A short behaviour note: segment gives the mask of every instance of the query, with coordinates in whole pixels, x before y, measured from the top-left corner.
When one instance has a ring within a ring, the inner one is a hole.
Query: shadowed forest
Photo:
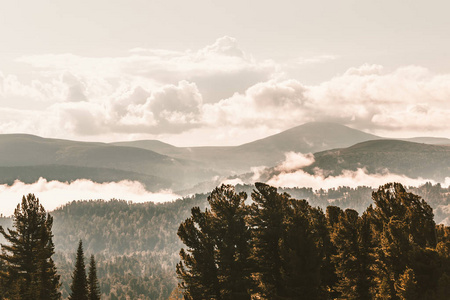
[[[36,249],[46,249],[41,259],[27,264],[36,266],[34,271],[23,272],[21,262],[27,255],[8,246],[22,241],[18,236],[34,226],[18,226],[28,222],[22,206],[12,218],[1,218],[3,236],[1,262],[1,296],[7,299],[36,299],[36,292],[45,280],[53,280],[54,298],[43,297],[42,299],[66,299],[74,294],[74,275],[81,260],[92,266],[93,257],[100,299],[262,299],[447,299],[450,283],[450,228],[443,225],[436,225],[436,221],[448,220],[449,191],[439,185],[428,184],[406,190],[401,184],[388,184],[376,190],[367,187],[330,189],[314,191],[308,188],[278,189],[259,183],[254,186],[222,186],[215,189],[208,195],[200,194],[170,203],[160,204],[147,203],[137,204],[118,200],[73,202],[48,214],[39,205],[32,208],[40,217],[39,230],[29,234],[36,237]],[[85,278],[88,285],[91,267],[86,267]],[[26,298],[27,289],[33,289],[33,298]],[[79,255],[81,239],[86,254]],[[11,239],[11,230],[17,232],[16,239]],[[17,255],[25,255],[17,261]],[[47,268],[39,268],[45,262]]]

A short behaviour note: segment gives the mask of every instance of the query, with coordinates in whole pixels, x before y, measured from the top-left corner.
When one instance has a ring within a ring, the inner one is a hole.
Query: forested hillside
[[[56,253],[54,258],[62,281],[63,296],[67,298],[73,269],[77,244],[82,238],[86,256],[95,255],[103,299],[122,299],[127,295],[132,299],[167,299],[176,285],[175,265],[180,259],[178,253],[183,244],[177,236],[177,231],[180,224],[190,216],[192,207],[197,206],[202,210],[207,207],[206,194],[199,194],[173,202],[157,204],[151,203],[134,203],[118,200],[107,201],[97,200],[73,202],[50,213],[54,218],[53,230]],[[343,209],[352,208],[362,214],[373,201],[371,195],[374,189],[367,187],[349,188],[345,187],[316,191],[310,188],[299,188],[279,189],[280,194],[286,192],[296,199],[307,199],[311,207],[319,207],[325,211],[327,206],[332,205]],[[439,185],[426,184],[417,188],[411,188],[407,190],[423,197],[434,209],[436,223],[450,219],[450,190]],[[236,191],[251,194],[255,186],[247,185],[237,185]],[[0,218],[0,225],[11,227],[11,218]]]

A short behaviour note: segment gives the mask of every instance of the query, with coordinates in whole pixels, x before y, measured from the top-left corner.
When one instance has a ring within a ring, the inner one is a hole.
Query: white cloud
[[[377,187],[388,182],[399,182],[405,185],[418,186],[428,182],[434,182],[433,180],[420,178],[416,179],[401,175],[388,173],[389,174],[370,174],[364,169],[359,169],[356,171],[344,170],[341,175],[325,177],[320,171],[313,175],[307,173],[301,170],[290,173],[283,173],[276,175],[270,179],[267,183],[277,187],[311,187],[314,189],[327,189],[342,186],[347,186],[351,187],[364,186]]]
[[[175,51],[156,49],[133,49],[124,57],[84,57],[71,54],[53,54],[23,57],[17,60],[31,67],[33,78],[30,82],[12,74],[0,74],[0,98],[5,104],[0,113],[0,131],[5,132],[25,132],[55,137],[86,138],[97,136],[120,136],[129,138],[129,133],[144,138],[183,136],[179,140],[193,142],[193,137],[210,131],[208,138],[196,137],[197,140],[224,144],[236,141],[248,141],[310,121],[327,121],[336,122],[377,134],[390,136],[415,135],[449,135],[448,119],[450,111],[450,74],[436,74],[420,66],[408,66],[389,71],[382,66],[366,64],[359,67],[350,68],[342,74],[316,85],[306,85],[283,74],[283,68],[302,67],[301,63],[317,63],[336,59],[336,55],[319,55],[293,62],[288,66],[269,60],[257,60],[241,49],[234,38],[224,37],[197,51]],[[24,120],[10,116],[28,115]]]
[[[89,180],[81,179],[71,182],[47,181],[46,179],[40,178],[36,183],[28,184],[18,181],[10,186],[4,184],[0,186],[0,212],[4,215],[11,215],[16,207],[20,202],[24,194],[32,193],[39,198],[41,203],[47,211],[52,210],[71,201],[76,200],[105,199],[103,200],[117,199],[128,200],[134,202],[161,202],[172,201],[181,197],[169,191],[163,191],[156,193],[148,192],[141,183],[134,181],[127,181],[100,183],[96,183]]]
[[[323,171],[316,168],[314,174],[307,173],[301,169],[311,164],[314,162],[314,156],[311,154],[304,155],[300,153],[288,152],[283,162],[273,169],[278,173],[272,176],[267,182],[270,185],[278,187],[310,187],[314,189],[324,189],[335,188],[341,186],[347,186],[351,187],[364,186],[377,187],[388,182],[399,182],[407,186],[418,186],[428,182],[434,182],[433,180],[421,178],[414,179],[406,176],[387,172],[382,174],[369,174],[366,169],[360,168],[355,171],[347,170],[342,171],[342,174],[335,176],[326,176]],[[444,182],[450,181],[450,177]]]
[[[315,162],[314,155],[310,153],[305,155],[306,154],[292,152],[289,152],[285,153],[285,160],[279,165],[275,167],[275,170],[280,172],[284,172],[284,173],[293,171],[301,169],[314,163]]]

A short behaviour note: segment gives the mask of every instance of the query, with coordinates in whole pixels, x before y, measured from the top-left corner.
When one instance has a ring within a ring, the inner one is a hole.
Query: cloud
[[[276,172],[277,171],[286,173],[301,169],[314,163],[315,162],[314,155],[310,153],[305,155],[306,154],[292,152],[289,152],[285,153],[285,160],[279,165],[275,167]]]
[[[450,75],[442,75],[434,74],[424,68],[414,66],[404,67],[387,73],[380,65],[364,65],[358,68],[351,68],[344,73],[320,84],[307,86],[295,80],[284,80],[274,79],[256,84],[248,89],[242,94],[237,94],[232,97],[210,105],[205,105],[205,111],[209,117],[209,121],[212,126],[214,122],[242,127],[261,126],[287,128],[311,121],[328,121],[349,125],[355,128],[381,134],[397,135],[414,132],[421,134],[449,133],[448,122],[444,121],[450,113]]]
[[[433,180],[422,178],[415,179],[400,175],[387,172],[382,174],[369,174],[366,169],[360,168],[355,171],[345,170],[340,175],[334,176],[326,176],[323,171],[316,168],[314,174],[307,173],[301,169],[311,164],[314,162],[314,156],[311,154],[304,155],[300,153],[289,152],[285,155],[286,159],[273,169],[277,172],[270,177],[266,182],[270,185],[278,187],[310,187],[314,189],[327,189],[342,186],[347,186],[351,187],[364,186],[377,187],[388,182],[399,182],[408,186],[418,186],[428,182],[434,182]],[[450,182],[450,178],[446,178],[445,183]]]
[[[89,180],[81,179],[71,182],[48,181],[42,178],[32,184],[27,184],[16,180],[13,185],[9,186],[5,184],[0,185],[0,192],[1,196],[0,203],[0,212],[4,215],[11,215],[16,207],[20,202],[23,195],[30,193],[34,194],[39,198],[41,203],[48,212],[71,201],[76,200],[105,199],[103,200],[116,199],[128,200],[134,202],[163,202],[175,200],[181,197],[169,191],[163,191],[156,193],[148,192],[141,183],[134,181],[126,181],[102,183],[96,183]]]
[[[436,74],[421,66],[404,66],[391,71],[378,64],[367,64],[351,68],[319,84],[307,85],[286,75],[285,69],[302,68],[302,64],[319,63],[337,59],[335,55],[318,55],[292,61],[288,64],[256,59],[239,47],[236,39],[225,36],[198,50],[174,51],[162,49],[133,49],[124,56],[114,57],[85,57],[72,54],[51,54],[22,57],[17,60],[30,68],[33,79],[28,81],[13,74],[0,74],[0,99],[6,104],[0,112],[0,131],[5,132],[25,132],[55,137],[83,138],[98,136],[115,136],[130,138],[129,134],[143,138],[182,136],[184,140],[192,143],[194,135],[202,144],[215,142],[222,135],[221,144],[257,139],[311,121],[336,122],[373,133],[390,137],[418,135],[449,135],[448,118],[450,111],[450,74]],[[14,110],[14,116],[27,115],[26,119],[13,119],[8,113]],[[200,135],[208,132],[209,136],[205,138]]]
[[[168,84],[175,84],[180,81],[184,80],[196,82],[207,101],[215,101],[230,96],[236,92],[241,92],[257,82],[266,80],[270,77],[277,67],[276,63],[272,61],[256,61],[251,55],[247,54],[240,48],[236,39],[225,36],[197,51],[175,51],[156,49],[145,49],[139,48],[130,50],[129,55],[120,57],[84,57],[71,54],[53,54],[28,56],[17,58],[18,62],[25,63],[39,70],[43,74],[57,76],[62,73],[69,72],[78,78],[82,78],[86,81],[95,81],[99,78],[113,84],[119,80],[121,84],[127,84],[132,86],[152,83],[144,88],[153,88]]]
[[[414,186],[418,186],[428,182],[434,182],[433,180],[420,178],[416,179],[401,175],[388,173],[386,174],[370,174],[364,169],[359,168],[355,171],[344,170],[341,175],[324,177],[326,176],[318,170],[316,174],[312,175],[300,170],[289,173],[283,173],[276,175],[270,179],[267,183],[277,187],[311,187],[314,189],[327,189],[342,186],[347,186],[351,187],[364,186],[377,187],[388,182],[399,182],[405,185]]]

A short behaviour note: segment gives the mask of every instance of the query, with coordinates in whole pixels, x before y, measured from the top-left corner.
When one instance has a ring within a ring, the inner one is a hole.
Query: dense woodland
[[[180,261],[179,250],[183,248],[188,249],[177,236],[177,231],[181,223],[192,217],[191,212],[192,207],[198,207],[201,213],[209,206],[206,194],[198,194],[170,203],[158,204],[148,203],[134,204],[121,200],[106,201],[102,200],[73,202],[52,212],[55,254],[52,256],[60,277],[62,298],[69,297],[78,243],[82,240],[87,258],[94,254],[97,265],[97,272],[102,299],[166,299],[176,294],[177,277],[174,266]],[[371,196],[373,189],[366,187],[351,188],[342,187],[334,189],[314,191],[308,188],[278,189],[278,193],[282,195],[286,192],[296,199],[307,199],[311,209],[321,208],[326,218],[328,205],[341,207],[343,215],[347,208],[355,209],[361,218],[368,206],[374,203]],[[439,185],[427,184],[417,188],[409,187],[408,191],[421,196],[434,208],[434,220],[438,223],[449,217],[450,190]],[[256,186],[239,186],[235,187],[236,193],[246,192],[249,196]],[[0,223],[5,228],[12,228],[12,219],[2,217]],[[251,196],[245,202],[251,204]],[[0,240],[2,244],[7,244],[6,240]]]
[[[343,210],[336,206],[327,206],[326,211],[312,206],[305,200],[296,200],[286,193],[279,193],[276,188],[257,182],[250,204],[246,204],[247,194],[243,192],[237,194],[232,186],[217,187],[208,198],[209,208],[203,211],[197,207],[192,208],[192,215],[179,226],[178,235],[187,247],[180,250],[181,261],[177,266],[177,273],[181,281],[179,285],[186,299],[437,299],[447,299],[450,294],[450,228],[435,224],[431,207],[417,195],[407,192],[400,183],[386,184],[372,194],[373,203],[360,215],[353,209]]]

